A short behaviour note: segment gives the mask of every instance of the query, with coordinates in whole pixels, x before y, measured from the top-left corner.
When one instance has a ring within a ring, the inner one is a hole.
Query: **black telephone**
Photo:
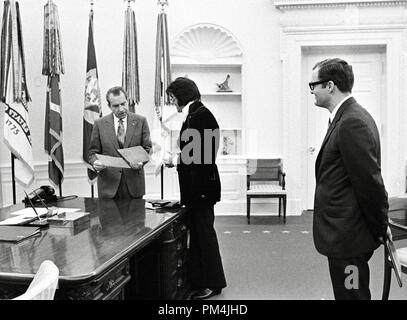
[[[29,199],[35,205],[40,205],[42,204],[41,200],[45,203],[56,202],[57,200],[57,196],[55,195],[55,191],[53,187],[52,186],[44,185],[37,189],[36,189],[28,194],[28,198],[27,196],[23,201],[26,205],[30,203]]]

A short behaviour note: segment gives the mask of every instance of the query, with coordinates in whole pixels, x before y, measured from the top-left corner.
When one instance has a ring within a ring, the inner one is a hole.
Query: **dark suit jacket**
[[[142,197],[145,193],[145,184],[144,169],[137,170],[124,168],[106,168],[99,172],[97,181],[99,198],[113,198],[117,191],[122,175],[126,175],[127,186],[132,197]],[[95,121],[91,137],[89,152],[89,162],[92,164],[97,159],[95,154],[100,154],[119,157],[120,155],[117,150],[119,146],[115,130],[114,123],[113,114],[109,114]],[[125,148],[141,145],[149,154],[152,145],[150,138],[150,133],[147,121],[145,117],[128,112],[126,135],[124,147]]]
[[[316,185],[314,206],[313,235],[316,248],[323,255],[336,258],[347,258],[356,256],[376,249],[379,245],[378,237],[385,236],[387,225],[388,198],[381,174],[381,162],[379,134],[375,123],[370,114],[351,97],[341,105],[327,132],[316,161]]]
[[[185,205],[192,205],[203,200],[209,204],[213,204],[220,201],[221,186],[218,169],[216,163],[216,158],[219,145],[219,126],[214,116],[199,100],[190,105],[189,109],[189,113],[181,128],[179,144],[181,152],[177,169],[179,177],[179,181],[181,197],[181,203]],[[213,138],[209,138],[209,133],[215,130]],[[193,164],[188,160],[194,160]],[[207,131],[205,133],[205,129],[212,129]],[[184,136],[189,138],[184,140]],[[198,137],[195,135],[199,133]]]

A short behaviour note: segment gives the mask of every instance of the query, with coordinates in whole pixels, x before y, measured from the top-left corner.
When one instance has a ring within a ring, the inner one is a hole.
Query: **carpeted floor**
[[[313,243],[312,232],[312,213],[305,212],[300,216],[288,216],[286,225],[282,224],[278,217],[252,216],[250,225],[247,225],[245,216],[216,216],[215,225],[219,241],[228,286],[223,290],[221,295],[211,298],[218,300],[308,300],[333,299],[332,289],[328,269],[327,259],[316,251]],[[370,261],[372,299],[381,299],[383,278],[383,249],[381,246],[374,254]],[[393,276],[389,299],[407,299],[407,291],[405,287],[399,288]]]

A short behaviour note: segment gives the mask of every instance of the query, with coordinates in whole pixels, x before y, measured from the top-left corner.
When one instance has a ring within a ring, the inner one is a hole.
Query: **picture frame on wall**
[[[231,155],[236,155],[237,153],[237,130],[221,130],[220,141],[219,154],[224,156]]]

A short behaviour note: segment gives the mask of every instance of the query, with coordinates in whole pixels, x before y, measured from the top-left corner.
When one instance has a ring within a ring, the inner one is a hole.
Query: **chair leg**
[[[283,221],[285,225],[286,222],[286,196],[284,196],[283,199]]]
[[[247,223],[250,224],[250,207],[251,199],[248,195],[247,197]]]
[[[279,216],[280,218],[281,214],[281,197],[278,198],[279,204],[278,210]]]
[[[382,300],[388,300],[391,283],[391,270],[392,268],[388,260],[389,258],[386,247],[385,249],[384,247],[384,276],[383,287]]]

